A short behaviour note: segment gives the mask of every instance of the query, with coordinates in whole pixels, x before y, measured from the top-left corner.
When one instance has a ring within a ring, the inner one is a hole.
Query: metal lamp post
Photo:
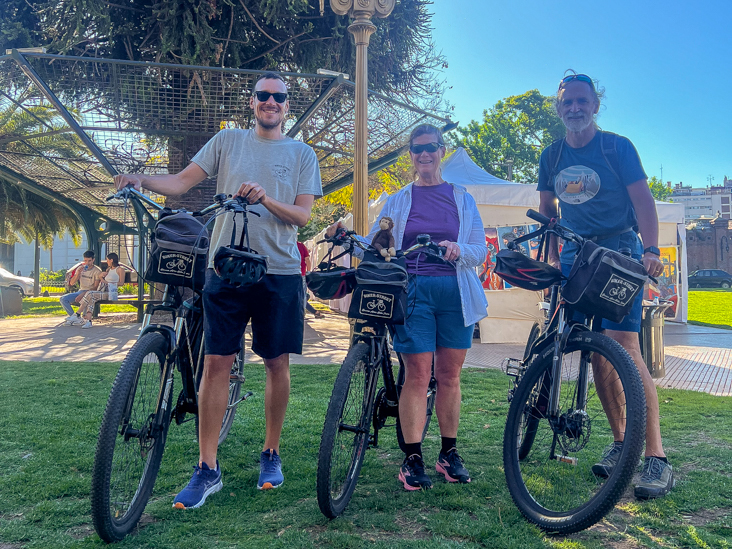
[[[330,0],[331,9],[338,15],[350,15],[354,20],[348,29],[354,36],[356,47],[355,104],[354,166],[353,201],[354,229],[358,234],[366,235],[368,231],[368,148],[367,108],[368,98],[368,46],[371,34],[377,29],[370,20],[373,16],[385,18],[392,12],[396,0]]]

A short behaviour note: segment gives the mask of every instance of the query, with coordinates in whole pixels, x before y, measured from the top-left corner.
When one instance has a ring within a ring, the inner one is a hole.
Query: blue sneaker
[[[281,461],[280,457],[275,450],[268,450],[261,453],[260,460],[260,474],[257,487],[261,490],[265,490],[277,488],[283,484],[284,478],[282,471]]]
[[[201,507],[205,502],[208,496],[219,491],[223,487],[221,470],[217,461],[215,470],[211,470],[205,462],[194,467],[194,473],[189,483],[174,499],[173,508],[178,509],[188,509]]]

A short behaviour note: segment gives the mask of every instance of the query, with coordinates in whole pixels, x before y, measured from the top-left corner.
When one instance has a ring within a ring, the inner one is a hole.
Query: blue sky
[[[607,92],[597,123],[604,129],[629,137],[637,148],[648,176],[660,177],[663,164],[663,180],[705,187],[710,174],[715,185],[721,185],[725,175],[732,179],[732,4],[731,0],[668,1],[645,0],[605,2],[552,2],[533,0],[435,0],[432,6],[435,44],[447,58],[449,67],[443,72],[449,87],[446,98],[455,107],[454,118],[463,125],[482,118],[482,113],[502,98],[536,88],[544,95],[553,95],[565,70],[570,68],[598,79]]]

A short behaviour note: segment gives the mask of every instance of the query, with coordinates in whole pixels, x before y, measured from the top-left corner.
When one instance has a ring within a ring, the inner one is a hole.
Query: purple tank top
[[[402,245],[403,251],[416,243],[418,234],[429,234],[433,242],[438,243],[444,240],[457,241],[459,229],[459,218],[452,186],[448,183],[444,183],[434,186],[412,186],[412,200],[411,209],[405,227]],[[456,276],[456,271],[454,266],[448,264],[427,262],[424,255],[413,253],[407,257],[407,269],[410,274],[418,274],[422,276]]]

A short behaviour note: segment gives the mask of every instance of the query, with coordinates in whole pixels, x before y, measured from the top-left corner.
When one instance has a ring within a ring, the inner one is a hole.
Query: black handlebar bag
[[[567,281],[562,291],[562,297],[572,309],[588,315],[599,316],[614,322],[620,322],[630,311],[634,301],[643,288],[648,277],[645,268],[639,261],[615,251],[602,247],[591,241],[587,241],[583,245],[576,257]]]
[[[150,237],[150,255],[144,278],[147,281],[186,287],[198,290],[202,290],[205,280],[205,271],[207,267],[210,239],[208,231],[200,219],[184,212],[173,213],[168,208],[159,212],[159,218]]]
[[[382,321],[389,324],[397,325],[404,324],[406,312],[408,277],[406,266],[406,258],[393,258],[388,262],[373,253],[365,252],[364,258],[360,263],[355,272],[356,287],[353,293],[348,315],[349,318],[374,321]]]

